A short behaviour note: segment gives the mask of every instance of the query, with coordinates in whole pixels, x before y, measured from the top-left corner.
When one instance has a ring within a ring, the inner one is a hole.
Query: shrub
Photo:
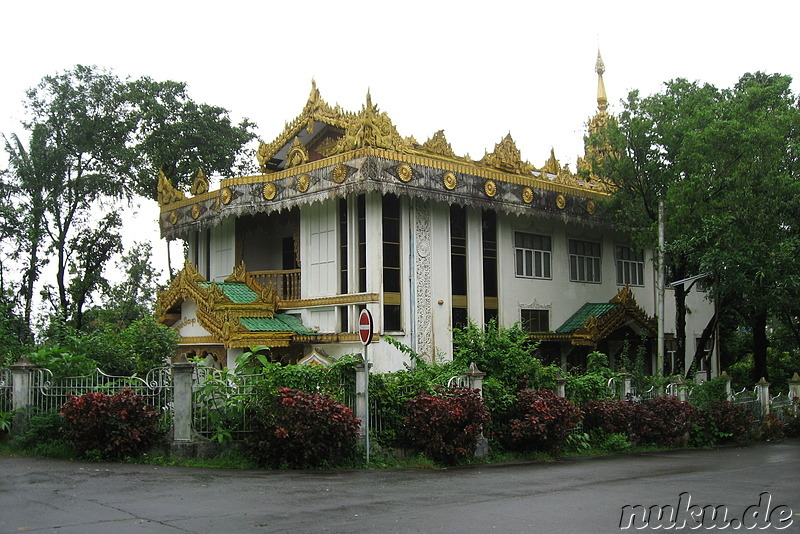
[[[708,426],[713,426],[717,440],[722,441],[731,440],[739,442],[747,440],[749,436],[752,432],[755,418],[752,410],[743,404],[735,404],[726,400],[720,400],[710,404],[704,411]]]
[[[555,451],[559,450],[566,440],[569,430],[581,421],[581,410],[572,404],[568,399],[557,396],[552,390],[532,390],[528,389],[518,392],[513,410],[514,415],[509,426],[511,446],[519,450],[534,450]]]
[[[279,388],[277,394],[262,398],[251,407],[250,420],[252,431],[246,440],[246,447],[260,466],[278,467],[285,465],[295,468],[317,467],[324,464],[334,464],[352,454],[358,437],[359,421],[349,408],[322,394],[311,394],[288,388]]]
[[[451,464],[469,457],[473,454],[484,425],[489,422],[489,414],[481,399],[478,391],[467,388],[438,388],[434,395],[422,394],[408,401],[408,414],[404,421],[413,444],[425,455],[438,463]]]
[[[38,445],[56,442],[60,442],[64,440],[64,421],[60,414],[53,412],[45,412],[41,413],[35,413],[29,416],[22,431],[15,433],[11,441],[12,447],[23,450],[30,450]]]
[[[760,431],[760,437],[764,440],[780,440],[785,437],[784,428],[785,426],[783,422],[773,414],[767,414],[761,424]]]
[[[147,404],[145,398],[129,389],[124,389],[112,395],[102,393],[89,393],[79,396],[69,395],[67,402],[61,407],[61,414],[64,418],[65,436],[79,454],[86,457],[105,459],[118,459],[130,456],[137,456],[151,448],[164,433],[160,427],[161,414],[158,409]]]
[[[686,435],[692,431],[695,425],[703,426],[704,420],[692,405],[685,401],[679,401],[675,396],[661,396],[639,405],[635,405],[636,410],[633,419],[633,434],[639,442],[674,445],[684,442]]]
[[[598,430],[611,434],[622,433],[630,437],[632,423],[637,412],[636,406],[627,401],[617,400],[607,400],[603,401],[593,401],[589,402],[582,407],[583,414],[583,423],[585,431]]]

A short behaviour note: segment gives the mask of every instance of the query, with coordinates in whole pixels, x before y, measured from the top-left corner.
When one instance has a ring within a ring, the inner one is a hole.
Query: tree
[[[17,136],[4,137],[11,164],[1,192],[10,192],[18,209],[2,220],[4,225],[15,230],[0,236],[6,241],[13,240],[14,259],[24,262],[20,291],[24,305],[24,323],[31,325],[31,308],[42,268],[51,257],[55,274],[52,291],[47,294],[57,321],[83,327],[83,311],[94,293],[105,286],[104,267],[119,248],[118,204],[133,199],[138,192],[156,197],[159,168],[177,183],[184,183],[200,169],[207,173],[231,174],[240,167],[244,145],[254,137],[248,120],[233,126],[226,109],[196,103],[187,96],[184,83],[156,82],[148,78],[125,82],[109,71],[78,65],[72,69],[46,78],[27,92],[28,121],[23,125],[29,133],[28,146]]]

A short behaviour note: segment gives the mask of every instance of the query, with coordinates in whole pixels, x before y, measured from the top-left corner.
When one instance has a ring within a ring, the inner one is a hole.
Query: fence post
[[[623,380],[623,387],[620,393],[620,400],[626,400],[632,396],[633,396],[632,379],[632,375],[628,373],[623,369],[621,371],[621,376]]]
[[[173,441],[184,442],[192,441],[193,405],[193,377],[196,366],[193,362],[188,361],[185,354],[181,354],[171,365],[173,378]]]
[[[566,387],[567,379],[561,376],[560,372],[557,372],[556,377],[556,395],[563,398],[566,397]]]
[[[356,385],[355,414],[360,422],[359,435],[362,437],[366,436],[367,429],[364,425],[368,408],[367,403],[366,391],[367,385],[367,379],[366,375],[367,371],[366,364],[363,359],[360,359],[354,363],[354,368],[356,372]]]
[[[725,399],[731,402],[734,398],[733,392],[731,386],[731,378],[725,370],[719,375],[725,380]]]
[[[12,423],[12,433],[17,434],[23,431],[26,425],[31,394],[31,372],[38,367],[29,360],[26,356],[22,356],[15,364],[9,366],[12,376],[12,408],[14,412],[14,417]]]
[[[669,385],[674,386],[674,390],[675,394],[672,396],[677,396],[678,400],[682,402],[687,400],[687,384],[681,375],[678,375],[674,381]]]
[[[478,390],[482,399],[482,383],[486,373],[478,369],[477,365],[472,361],[467,372],[462,373],[460,374],[468,379],[470,388]]]
[[[798,409],[800,408],[797,403],[800,403],[800,376],[796,371],[793,376],[789,382],[789,397],[792,402],[792,406],[794,415],[798,417]]]
[[[756,390],[756,397],[761,405],[762,413],[764,415],[768,415],[770,412],[770,407],[771,399],[770,395],[769,390],[770,383],[766,381],[764,377],[763,376],[755,386]]]

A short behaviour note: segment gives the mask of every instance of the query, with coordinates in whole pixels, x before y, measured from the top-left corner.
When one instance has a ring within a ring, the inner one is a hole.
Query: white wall
[[[210,229],[211,235],[211,250],[209,280],[221,281],[230,276],[234,269],[235,265],[235,221],[232,217],[223,220],[220,224]]]

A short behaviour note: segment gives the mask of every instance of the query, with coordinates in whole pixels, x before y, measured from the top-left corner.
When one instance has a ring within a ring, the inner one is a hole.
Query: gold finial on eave
[[[606,111],[608,103],[606,92],[604,85],[603,76],[605,69],[604,63],[601,56],[600,50],[598,48],[598,52],[595,70],[598,75],[598,86],[597,95],[598,109],[602,112]]]

